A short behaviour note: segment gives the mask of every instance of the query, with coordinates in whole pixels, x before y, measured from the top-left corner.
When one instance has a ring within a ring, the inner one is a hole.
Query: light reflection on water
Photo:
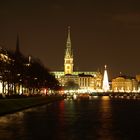
[[[19,119],[22,119],[24,114],[23,112],[19,112],[14,114],[8,115],[7,115],[0,117],[0,124],[5,123],[3,124],[7,123],[11,123],[10,122],[12,123],[14,121],[19,121]]]
[[[46,139],[55,140],[91,140],[95,139],[100,140],[114,140],[129,139],[133,139],[140,138],[139,130],[140,130],[139,124],[140,124],[139,117],[140,119],[140,102],[136,100],[130,100],[112,99],[107,96],[101,97],[94,97],[78,99],[73,99],[75,100],[70,99],[61,101],[51,104],[45,105],[41,107],[32,108],[27,110],[16,113],[10,115],[6,115],[0,118],[0,140],[42,140]]]
[[[23,122],[22,124],[24,113],[22,112],[17,112],[19,113],[15,113],[13,114],[7,115],[0,117],[0,132],[1,136],[0,134],[0,139],[5,140],[9,139],[7,140],[9,140],[13,138],[16,138],[16,134],[18,130],[18,134],[20,135],[25,132],[22,131],[24,131],[24,127],[22,127]]]
[[[112,140],[110,139],[113,139],[112,135],[110,135],[111,130],[113,129],[112,124],[112,115],[111,108],[112,110],[111,106],[110,99],[108,96],[105,96],[101,97],[101,103],[99,108],[100,116],[100,120],[99,118],[100,122],[101,125],[98,130],[99,136],[100,139],[104,139],[104,138]]]

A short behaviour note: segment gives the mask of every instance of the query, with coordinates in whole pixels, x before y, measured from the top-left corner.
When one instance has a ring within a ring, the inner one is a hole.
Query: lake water
[[[111,99],[107,96],[102,97],[92,97],[88,99],[86,98],[73,100],[67,99],[50,104],[42,106],[29,109],[19,112],[13,114],[7,115],[0,117],[0,140],[140,140],[140,100],[118,99]]]

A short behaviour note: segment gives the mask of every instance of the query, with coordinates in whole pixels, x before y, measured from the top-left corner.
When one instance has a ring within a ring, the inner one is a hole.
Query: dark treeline
[[[46,93],[48,89],[51,90],[57,90],[61,87],[59,87],[59,82],[55,79],[54,75],[52,75],[50,74],[48,69],[44,67],[44,66],[39,59],[31,58],[32,57],[27,57],[20,53],[18,49],[15,52],[1,48],[0,49],[0,93],[2,96],[13,95],[21,95],[28,94],[28,95],[41,93],[42,89],[47,90],[45,91]]]

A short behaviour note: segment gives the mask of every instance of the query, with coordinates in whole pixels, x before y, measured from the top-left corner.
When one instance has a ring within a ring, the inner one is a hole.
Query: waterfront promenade
[[[59,95],[53,95],[49,96],[40,96],[24,97],[25,98],[18,96],[18,98],[13,98],[9,99],[11,98],[0,99],[0,116],[7,114],[8,114],[19,111],[29,108],[37,106],[39,106],[53,102],[64,99],[64,97]]]

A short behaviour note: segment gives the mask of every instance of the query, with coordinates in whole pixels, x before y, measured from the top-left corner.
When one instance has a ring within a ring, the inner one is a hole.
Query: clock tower
[[[72,74],[73,72],[73,64],[74,66],[73,61],[73,53],[71,47],[70,31],[70,25],[68,28],[68,35],[66,45],[66,47],[64,59],[64,73],[67,74]]]

